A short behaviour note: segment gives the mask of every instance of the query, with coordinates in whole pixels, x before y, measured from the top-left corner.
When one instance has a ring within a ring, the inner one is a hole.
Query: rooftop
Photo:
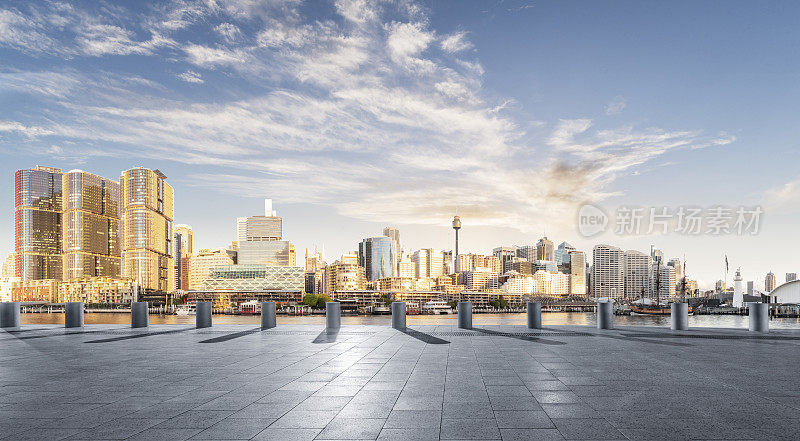
[[[800,374],[800,330],[778,330],[765,335],[736,330],[706,329],[677,333],[660,328],[622,327],[608,332],[580,326],[557,326],[538,331],[518,326],[484,326],[470,330],[438,325],[416,326],[401,332],[385,326],[343,326],[338,333],[325,333],[321,325],[280,325],[265,332],[248,325],[220,325],[200,330],[184,325],[154,325],[144,332],[119,325],[88,325],[78,334],[53,325],[25,325],[21,332],[0,332],[0,439],[255,439],[259,440],[364,439],[398,440],[475,439],[799,439],[800,391],[796,388]]]

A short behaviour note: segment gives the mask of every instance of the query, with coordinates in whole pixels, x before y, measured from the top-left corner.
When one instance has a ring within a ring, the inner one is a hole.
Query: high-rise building
[[[570,295],[579,296],[586,296],[587,292],[586,275],[586,257],[584,251],[572,250],[568,253],[569,256],[570,280]]]
[[[228,250],[221,248],[216,249],[200,249],[197,254],[189,258],[188,290],[200,290],[204,289],[204,282],[209,276],[213,268],[221,266],[233,265],[233,260]]]
[[[521,246],[516,246],[517,254],[516,256],[519,258],[522,258],[532,262],[537,259],[537,254],[536,245],[525,245]]]
[[[503,274],[511,269],[511,264],[514,258],[517,257],[517,247],[515,246],[508,247],[504,246],[493,248],[493,255],[499,259],[501,263],[501,270]]]
[[[398,268],[398,278],[409,278],[413,279],[416,278],[415,265],[413,261],[407,257],[403,257],[399,263]]]
[[[746,287],[747,286],[746,290],[746,294],[751,296],[754,295],[755,290],[754,285],[754,281],[747,281]]]
[[[9,253],[3,263],[2,268],[2,278],[16,277],[16,257],[15,253]]]
[[[554,243],[545,236],[537,242],[537,260],[554,261]]]
[[[287,241],[279,240],[270,240],[268,241],[247,241],[239,242],[237,253],[237,263],[244,265],[262,265],[280,267],[296,266],[296,251],[294,245]]]
[[[164,300],[160,294],[174,290],[174,267],[172,251],[172,242],[173,238],[172,223],[174,215],[173,189],[166,181],[166,176],[157,170],[150,170],[140,166],[123,172],[120,179],[122,198],[121,234],[122,240],[122,273],[124,277],[134,279],[144,292],[145,299],[150,300],[149,296],[153,293],[152,301]]]
[[[606,298],[619,299],[623,297],[624,293],[624,266],[623,251],[619,248],[607,245],[596,245],[593,249],[592,279],[593,297],[598,298]]]
[[[570,244],[566,242],[562,242],[554,251],[554,259],[555,263],[561,267],[570,264],[570,252],[574,251],[577,249]]]
[[[434,249],[421,249],[412,253],[411,260],[414,264],[416,278],[435,278],[444,274],[443,256],[442,252]]]
[[[719,293],[724,292],[726,289],[726,282],[723,280],[718,280],[715,285],[715,291]]]
[[[651,272],[653,265],[651,255],[634,250],[628,250],[624,252],[624,297],[631,299],[635,299],[644,296],[650,296],[651,290],[650,286]]]
[[[675,275],[677,283],[679,283],[683,276],[683,270],[681,266],[681,262],[679,258],[674,258],[669,260],[667,264],[667,266],[675,268]]]
[[[307,247],[305,253],[305,273],[313,273],[323,269],[326,265],[321,253],[315,249],[310,255]]]
[[[664,265],[660,265],[656,262],[653,262],[650,285],[651,287],[651,296],[662,301],[675,298],[676,278],[676,272],[674,267]]]
[[[776,285],[776,278],[774,274],[775,273],[770,272],[766,275],[765,280],[765,291],[768,293],[775,289]]]
[[[73,170],[64,174],[62,178],[63,205],[62,224],[62,255],[63,269],[62,278],[65,280],[92,277],[116,277],[120,275],[121,265],[121,248],[119,232],[121,204],[119,184],[115,181],[79,170]]]
[[[338,291],[344,291],[363,290],[366,285],[366,280],[364,268],[358,265],[358,253],[351,252],[325,268],[324,280],[325,294],[332,295]]]
[[[237,240],[240,244],[246,241],[277,241],[282,240],[282,218],[278,216],[273,208],[271,199],[265,199],[265,215],[261,216],[257,216],[241,217],[237,218]]]
[[[359,257],[359,265],[365,268],[365,274],[368,281],[373,281],[384,278],[391,277],[396,277],[397,272],[397,243],[393,238],[386,236],[379,236],[364,239],[360,242],[358,247]]]
[[[40,166],[30,169],[15,172],[15,241],[16,275],[25,281],[46,279],[61,280],[63,271],[62,254],[62,169]]]
[[[183,260],[189,258],[193,253],[193,231],[191,226],[184,224],[175,224],[174,229],[173,254],[175,271],[174,278],[174,290],[188,290],[188,276],[183,273]]]
[[[785,280],[787,283],[792,281],[797,280],[797,273],[786,273],[786,277]]]

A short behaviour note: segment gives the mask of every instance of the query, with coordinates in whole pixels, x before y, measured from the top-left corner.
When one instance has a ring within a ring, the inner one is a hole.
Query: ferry
[[[422,308],[422,312],[428,314],[452,314],[453,312],[451,306],[444,301],[440,300],[430,301],[424,304]]]
[[[196,315],[196,304],[185,304],[177,307],[175,310],[176,315],[181,316]]]

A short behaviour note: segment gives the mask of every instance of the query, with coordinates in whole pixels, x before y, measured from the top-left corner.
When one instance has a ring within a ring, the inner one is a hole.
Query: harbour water
[[[689,327],[730,328],[747,328],[749,321],[748,316],[728,315],[689,315]],[[568,325],[595,325],[596,320],[595,314],[590,312],[549,312],[542,314],[543,326]],[[526,325],[526,317],[524,313],[512,314],[474,314],[473,319],[474,325]],[[631,316],[614,316],[615,325],[670,327],[670,316],[662,316],[629,315]],[[421,325],[455,325],[458,317],[454,314],[448,315],[408,315],[407,320],[408,326]],[[125,313],[85,313],[85,324],[130,324],[130,315]],[[391,317],[387,315],[371,316],[342,316],[342,325],[391,325]],[[63,314],[55,313],[24,313],[21,317],[22,324],[63,324]],[[325,319],[324,315],[303,316],[290,316],[278,315],[278,324],[318,324],[324,327]],[[214,315],[213,322],[219,324],[248,324],[259,325],[261,316]],[[196,316],[159,315],[150,314],[150,324],[193,324]],[[800,318],[774,318],[770,320],[770,328],[800,329]]]

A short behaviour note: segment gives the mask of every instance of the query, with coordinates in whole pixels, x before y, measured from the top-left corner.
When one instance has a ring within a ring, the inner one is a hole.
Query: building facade
[[[545,236],[537,242],[537,255],[536,260],[555,261],[554,250],[554,243]]]
[[[584,251],[573,250],[568,253],[569,258],[570,294],[576,296],[587,296],[586,257]]]
[[[188,276],[183,270],[186,265],[183,261],[188,259],[193,253],[193,231],[191,226],[184,224],[175,224],[174,228],[173,253],[174,263],[174,290],[188,290]]]
[[[624,294],[624,264],[623,251],[619,248],[607,245],[596,245],[593,249],[592,282],[592,296],[596,298],[602,298],[621,299]]]
[[[233,265],[234,262],[230,255],[229,251],[223,248],[213,249],[214,250],[206,249],[199,250],[197,254],[188,259],[188,290],[199,290],[204,288],[204,283],[211,273],[212,268],[224,266]]]
[[[296,254],[294,245],[287,241],[279,240],[273,240],[269,241],[249,241],[239,242],[237,254],[237,263],[245,265],[289,266],[296,266]]]
[[[776,278],[774,274],[775,273],[770,272],[766,275],[765,280],[765,291],[768,293],[775,289],[776,287]]]
[[[652,259],[649,254],[633,250],[628,250],[623,253],[624,261],[624,297],[630,299],[636,299],[642,297],[650,297],[651,293],[651,271],[653,267]]]
[[[358,245],[359,258],[359,265],[364,267],[366,277],[368,281],[374,281],[379,279],[396,277],[398,268],[396,259],[398,255],[396,241],[388,236],[380,236],[363,239]]]
[[[61,280],[63,271],[62,252],[62,169],[38,166],[31,169],[19,170],[15,173],[14,192],[15,215],[14,236],[16,276],[24,282],[34,280]]]

